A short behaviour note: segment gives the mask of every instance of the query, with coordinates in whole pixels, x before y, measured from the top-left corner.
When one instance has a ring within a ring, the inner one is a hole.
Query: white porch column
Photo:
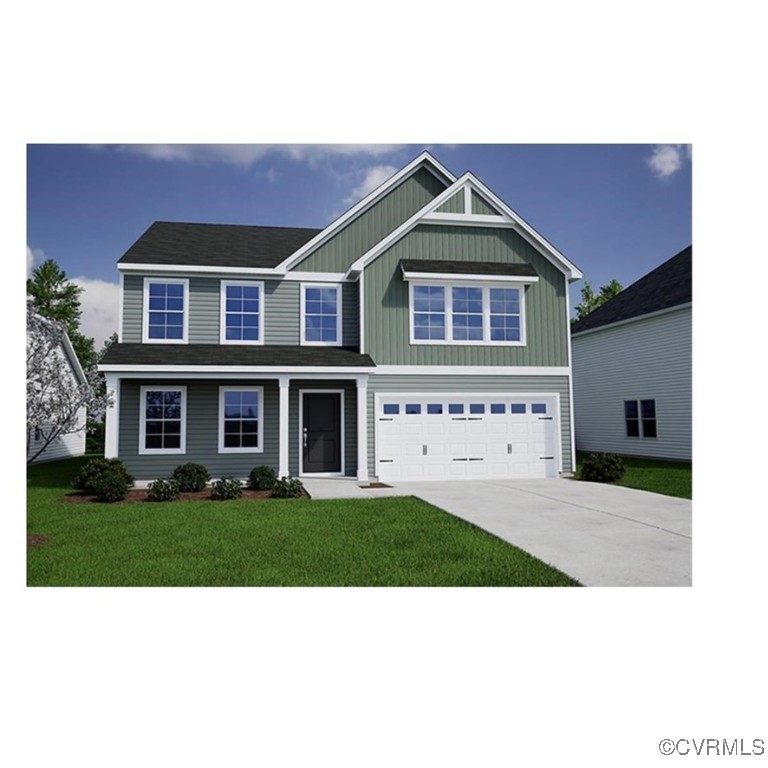
[[[279,382],[279,464],[278,473],[279,477],[287,476],[290,474],[289,469],[289,394],[290,376],[280,376],[278,380]]]
[[[367,404],[367,392],[368,374],[357,376],[356,382],[357,386],[357,451],[358,455],[357,464],[357,479],[360,483],[369,481],[367,449],[368,445]]]
[[[118,458],[119,432],[119,408],[120,378],[114,373],[105,373],[107,396],[113,403],[107,407],[105,414],[105,458]]]

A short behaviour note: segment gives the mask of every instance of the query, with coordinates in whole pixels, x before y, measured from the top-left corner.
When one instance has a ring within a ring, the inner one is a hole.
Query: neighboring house
[[[87,415],[85,405],[78,410],[75,430],[58,436],[37,456],[30,463],[34,464],[83,455],[85,453],[86,437],[85,427]],[[87,379],[66,332],[64,330],[61,344],[57,352],[65,361],[68,373],[77,384],[87,384]],[[42,429],[38,428],[33,430],[28,436],[27,460],[38,452],[45,441],[43,435],[49,425],[43,425]]]
[[[689,246],[573,325],[572,332],[574,386],[576,426],[576,445],[578,450],[689,461],[692,456],[692,250]]]
[[[110,348],[100,366],[116,399],[106,420],[106,456],[121,458],[139,481],[165,476],[185,461],[203,463],[213,476],[245,477],[254,466],[269,465],[281,475],[348,476],[359,481],[485,477],[553,477],[573,471],[573,452],[568,283],[582,276],[578,269],[469,172],[458,178],[425,152],[323,230],[271,227],[155,222],[119,260],[122,302],[119,342]]]

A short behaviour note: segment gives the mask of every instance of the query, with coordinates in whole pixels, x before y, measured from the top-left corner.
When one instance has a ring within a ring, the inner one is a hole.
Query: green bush
[[[204,489],[210,479],[210,475],[207,469],[203,465],[191,463],[177,466],[172,473],[172,479],[177,482],[180,492],[198,492]]]
[[[105,425],[103,421],[88,421],[86,425],[86,444],[85,449],[86,453],[96,453],[103,454],[105,445]]]
[[[302,497],[306,495],[304,487],[302,483],[299,479],[285,476],[277,480],[272,489],[272,497],[277,498],[293,498]]]
[[[242,495],[242,484],[237,478],[229,477],[224,477],[214,482],[211,487],[211,498],[217,500],[228,500],[240,498]]]
[[[159,479],[149,484],[148,489],[147,500],[154,502],[173,501],[178,498],[180,491],[178,482],[172,478],[168,479]]]
[[[80,472],[73,482],[73,487],[86,493],[93,494],[97,494],[96,486],[102,477],[116,475],[125,479],[126,488],[132,485],[134,480],[133,476],[129,474],[121,461],[117,459],[107,459],[98,457],[91,460],[83,466]]]
[[[626,470],[625,464],[621,458],[615,454],[599,453],[593,453],[586,456],[582,464],[580,472],[580,478],[586,481],[608,483],[616,482],[622,478]]]
[[[250,472],[248,485],[250,489],[259,490],[272,490],[277,480],[277,476],[274,470],[270,466],[262,465],[255,468]]]
[[[127,479],[126,475],[117,470],[110,470],[104,472],[96,478],[92,486],[92,493],[94,493],[99,501],[110,503],[124,499],[128,492],[130,484]]]

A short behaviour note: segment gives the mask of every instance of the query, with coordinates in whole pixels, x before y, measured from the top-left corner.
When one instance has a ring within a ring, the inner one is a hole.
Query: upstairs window
[[[341,346],[342,342],[341,305],[341,286],[331,286],[327,285],[306,285],[302,286],[301,321],[301,340],[303,344]]]
[[[221,287],[221,343],[246,344],[263,344],[263,283],[257,282],[250,282],[240,283],[228,281],[223,281]]]
[[[445,340],[445,289],[441,286],[414,286],[412,293],[413,336],[417,340]]]
[[[187,343],[188,314],[187,306],[188,300],[188,280],[154,279],[147,278],[144,282],[144,304],[143,341],[151,343]]]

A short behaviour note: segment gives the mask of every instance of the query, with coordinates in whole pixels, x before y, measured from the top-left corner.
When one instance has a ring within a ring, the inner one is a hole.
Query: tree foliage
[[[27,463],[31,463],[59,436],[85,429],[85,419],[79,420],[79,413],[84,406],[91,419],[102,419],[109,402],[106,392],[99,386],[98,375],[94,367],[87,370],[85,383],[74,375],[64,350],[64,340],[65,328],[63,324],[40,316],[29,301],[27,308]],[[37,436],[36,450],[29,454],[33,436]]]
[[[585,281],[581,291],[581,302],[575,307],[576,315],[576,320],[580,320],[606,302],[621,292],[622,286],[616,279],[612,279],[610,282],[600,287],[599,293],[595,293],[589,281]]]

